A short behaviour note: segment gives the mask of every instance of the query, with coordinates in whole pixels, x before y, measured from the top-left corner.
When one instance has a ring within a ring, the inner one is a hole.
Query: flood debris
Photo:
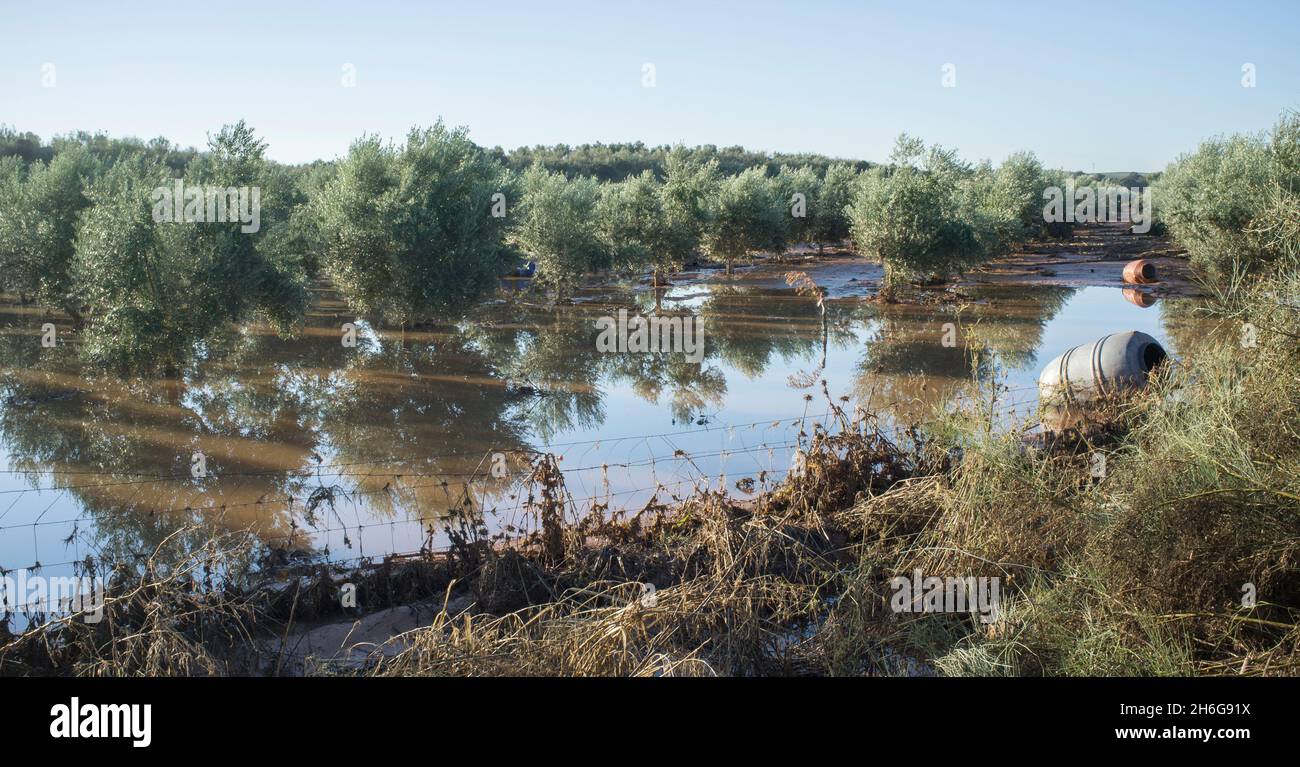
[[[1057,356],[1044,367],[1038,382],[1040,402],[1051,407],[1085,404],[1101,399],[1123,395],[1145,386],[1151,373],[1168,356],[1163,347],[1151,335],[1138,331],[1125,331],[1107,335],[1091,343],[1074,347]]]

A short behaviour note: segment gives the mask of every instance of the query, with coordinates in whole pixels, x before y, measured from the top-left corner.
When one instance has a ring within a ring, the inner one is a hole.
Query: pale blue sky
[[[47,136],[80,128],[202,146],[207,133],[243,117],[270,143],[270,156],[289,163],[338,156],[363,132],[398,138],[411,126],[437,120],[469,127],[473,139],[486,146],[640,140],[650,143],[709,143],[882,160],[900,130],[956,148],[966,157],[999,159],[1019,148],[1034,150],[1048,165],[1087,170],[1156,170],[1210,134],[1265,129],[1286,108],[1300,108],[1300,3],[834,2],[661,3],[476,1],[417,5],[411,2],[143,3],[124,9],[105,2],[3,3],[0,12],[0,122]],[[956,66],[956,88],[941,87],[941,66]],[[356,66],[356,88],[339,84],[345,62]],[[1256,88],[1241,87],[1244,63],[1256,65]],[[655,88],[642,87],[644,63],[655,65]],[[42,87],[42,66],[55,65],[55,87]]]

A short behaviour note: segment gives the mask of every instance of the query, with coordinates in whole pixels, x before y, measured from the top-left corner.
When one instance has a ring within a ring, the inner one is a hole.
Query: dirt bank
[[[1137,288],[1158,297],[1191,296],[1201,293],[1193,281],[1185,252],[1162,237],[1130,234],[1125,224],[1096,224],[1078,227],[1068,240],[1031,243],[1020,251],[978,268],[956,280],[956,285],[998,284],[1051,285],[1069,287],[1095,286],[1133,288],[1122,279],[1123,266],[1134,259],[1145,258],[1155,265],[1158,282]]]
[[[960,298],[961,287],[983,284],[1041,286],[1127,288],[1154,298],[1194,296],[1202,293],[1194,283],[1185,252],[1159,236],[1131,234],[1126,224],[1094,224],[1079,226],[1065,239],[1031,242],[1018,251],[950,279],[903,292],[897,299],[904,303],[925,303]],[[870,298],[876,296],[883,274],[881,266],[847,248],[820,250],[796,246],[781,257],[760,257],[750,264],[736,266],[729,278],[720,265],[709,264],[671,274],[670,285],[680,286],[723,284],[757,292],[789,292],[786,276],[790,271],[804,271],[825,291],[828,299]],[[1125,264],[1140,257],[1152,261],[1157,271],[1157,283],[1133,287],[1121,277]],[[638,281],[636,291],[651,290],[648,274]],[[690,300],[694,295],[689,291],[673,300]]]

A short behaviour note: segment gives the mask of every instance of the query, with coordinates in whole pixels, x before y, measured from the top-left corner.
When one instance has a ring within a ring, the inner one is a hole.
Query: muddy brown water
[[[825,380],[832,396],[909,421],[923,421],[976,380],[1001,382],[1000,406],[1011,416],[1033,414],[1040,364],[1069,347],[1121,329],[1149,332],[1177,354],[1206,332],[1192,317],[1191,299],[1162,299],[1147,308],[1124,298],[1120,285],[1013,285],[997,279],[962,284],[960,303],[887,306],[868,301],[880,276],[878,267],[841,255],[812,263],[768,264],[738,271],[733,280],[711,271],[677,275],[661,300],[663,311],[699,318],[704,322],[705,356],[698,364],[677,353],[601,353],[594,320],[620,309],[649,314],[656,300],[642,285],[585,290],[571,307],[527,306],[517,295],[493,301],[462,325],[403,332],[370,328],[328,295],[318,298],[302,334],[291,340],[254,326],[222,340],[180,380],[122,380],[95,374],[75,364],[75,340],[51,350],[40,347],[41,311],[9,303],[0,307],[0,564],[9,570],[41,563],[48,574],[70,571],[73,561],[133,558],[189,522],[255,528],[269,544],[339,561],[444,546],[448,510],[469,509],[490,531],[529,526],[525,463],[537,451],[557,454],[578,508],[594,502],[639,510],[654,495],[667,502],[701,484],[746,496],[784,477],[800,435],[828,413],[819,382]],[[825,322],[813,300],[785,286],[787,269],[804,269],[828,291]],[[340,343],[343,322],[361,327],[356,348]],[[956,347],[944,346],[945,322],[961,327]],[[194,453],[204,454],[207,477],[190,476]]]

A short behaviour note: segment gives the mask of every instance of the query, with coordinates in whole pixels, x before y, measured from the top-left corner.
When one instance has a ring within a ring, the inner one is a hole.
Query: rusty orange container
[[[1145,259],[1138,259],[1128,263],[1123,270],[1123,280],[1128,283],[1135,284],[1145,284],[1157,282],[1156,270],[1154,264]]]

